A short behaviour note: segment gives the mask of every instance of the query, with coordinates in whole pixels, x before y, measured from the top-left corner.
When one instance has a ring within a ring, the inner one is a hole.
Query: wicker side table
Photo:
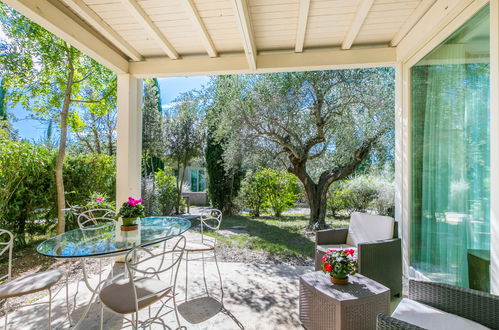
[[[305,274],[300,277],[300,295],[299,314],[302,325],[309,330],[363,330],[376,329],[376,318],[379,313],[388,314],[390,302],[390,289],[364,276],[357,274],[350,276],[348,285],[335,285],[331,283],[327,274],[318,271]]]

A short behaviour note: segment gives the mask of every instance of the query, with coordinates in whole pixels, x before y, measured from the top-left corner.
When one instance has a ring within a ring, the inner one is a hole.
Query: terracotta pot
[[[121,231],[131,231],[136,230],[138,229],[138,225],[137,224],[134,224],[130,225],[121,225]]]
[[[340,279],[330,276],[330,280],[333,284],[340,285],[347,285],[348,283],[348,276],[342,279]]]

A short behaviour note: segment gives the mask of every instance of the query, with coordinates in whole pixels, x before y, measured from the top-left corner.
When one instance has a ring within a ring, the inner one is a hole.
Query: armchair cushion
[[[366,214],[364,213],[354,212],[351,216],[347,237],[346,244],[350,246],[356,246],[361,243],[372,242],[380,240],[384,240],[393,238],[394,223],[394,219],[390,217],[384,216]]]
[[[332,249],[335,250],[343,250],[352,249],[357,250],[357,248],[346,244],[334,244],[330,245],[317,245],[317,250],[327,253],[328,251]]]
[[[475,322],[459,316],[445,312],[435,308],[410,299],[403,298],[393,313],[392,317],[428,330],[436,329],[441,330],[457,330],[461,329],[474,330],[485,330],[490,328],[488,328]]]

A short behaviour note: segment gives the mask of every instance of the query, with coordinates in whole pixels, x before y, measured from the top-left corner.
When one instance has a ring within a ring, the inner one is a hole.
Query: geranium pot
[[[344,285],[348,284],[348,275],[337,275],[335,276],[331,275],[330,277],[330,281],[334,284],[340,285]]]
[[[139,226],[135,223],[137,218],[122,218],[123,225],[122,223],[121,230],[124,231],[129,231],[136,230],[138,227]]]

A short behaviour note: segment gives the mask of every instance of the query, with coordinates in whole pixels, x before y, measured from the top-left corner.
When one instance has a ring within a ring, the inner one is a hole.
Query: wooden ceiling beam
[[[246,0],[234,0],[234,3],[237,23],[241,34],[244,48],[250,72],[254,72],[257,68],[257,52],[256,45],[251,23],[251,19],[249,13],[248,5]]]
[[[149,16],[144,10],[137,2],[136,0],[122,0],[122,3],[137,20],[144,29],[158,42],[158,46],[167,54],[169,58],[174,59],[178,59],[179,55],[173,46],[154,23]]]
[[[128,61],[116,50],[110,45],[104,41],[102,37],[92,33],[90,26],[84,26],[85,21],[80,23],[74,19],[75,14],[62,4],[57,6],[47,0],[1,0],[7,5],[41,26],[78,49],[98,62],[107,67],[116,73],[128,73]]]
[[[419,21],[428,11],[433,5],[437,0],[422,0],[413,12],[407,19],[394,37],[391,41],[390,46],[397,46],[399,43],[407,34]]]
[[[348,32],[342,44],[342,49],[346,50],[351,48],[360,31],[369,12],[375,0],[362,0],[357,10],[356,14]]]
[[[63,0],[70,8],[103,36],[107,39],[112,43],[132,60],[135,61],[140,61],[144,58],[127,42],[98,15],[89,7],[81,0]]]
[[[368,48],[344,50],[312,50],[302,53],[289,52],[285,53],[279,52],[257,55],[258,67],[256,71],[248,69],[246,54],[226,56],[220,56],[216,58],[184,58],[178,61],[167,59],[156,59],[130,63],[130,73],[139,78],[192,76],[205,75],[213,75],[278,72],[346,69],[393,66],[396,62],[396,48],[392,47]]]
[[[182,0],[187,15],[191,21],[193,25],[197,31],[202,42],[210,58],[211,57],[217,57],[218,54],[210,35],[203,22],[195,5],[193,0]]]
[[[299,14],[298,19],[298,24],[296,36],[295,47],[295,52],[300,53],[303,51],[304,44],[307,24],[309,13],[310,4],[310,0],[300,0]]]

